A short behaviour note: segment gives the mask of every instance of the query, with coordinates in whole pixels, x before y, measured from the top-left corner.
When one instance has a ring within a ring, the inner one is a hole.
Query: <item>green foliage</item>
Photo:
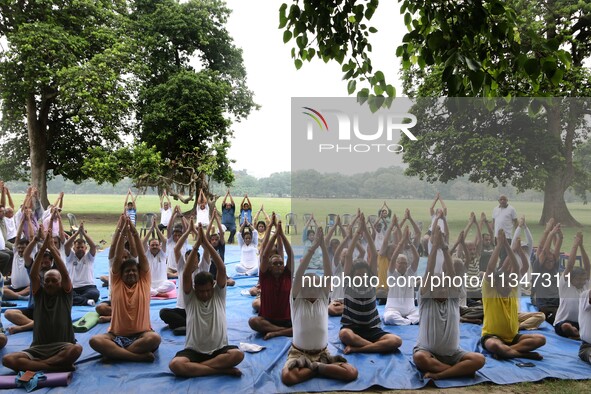
[[[396,52],[402,63],[405,93],[412,97],[504,97],[509,101],[514,97],[578,97],[591,95],[590,74],[588,64],[591,53],[591,3],[569,0],[545,2],[530,0],[435,1],[427,0],[399,0],[405,24],[408,30]],[[576,170],[572,164],[573,149],[585,138],[585,132],[578,132],[573,121],[559,123],[557,112],[563,111],[563,103],[533,102],[529,112],[532,117],[545,113],[547,125],[544,130],[548,135],[522,130],[518,136],[483,130],[484,136],[471,135],[474,130],[459,131],[456,127],[432,128],[436,133],[424,134],[403,157],[410,166],[408,172],[432,180],[449,180],[467,173],[472,181],[504,183],[513,178],[520,189],[532,187],[542,189],[558,199],[573,182]],[[379,1],[339,0],[330,3],[311,0],[294,0],[290,8],[285,3],[280,9],[280,28],[291,32],[294,38],[307,37],[291,54],[297,60],[306,60],[306,50],[315,49],[324,60],[333,60],[341,63],[349,94],[356,90],[359,102],[368,102],[373,111],[390,102],[386,98],[394,95],[378,71],[371,69],[371,33],[365,29]],[[555,215],[564,223],[577,224],[562,201],[547,201],[541,221]],[[583,112],[568,112],[578,120]],[[364,81],[369,87],[360,87],[355,81]],[[491,145],[495,146],[500,153],[487,149]]]
[[[137,34],[137,44],[140,48],[138,59],[141,64],[139,75],[142,84],[139,94],[137,117],[139,123],[138,134],[139,140],[156,149],[160,154],[165,165],[159,167],[158,178],[147,173],[137,179],[140,186],[156,186],[182,192],[187,188],[192,195],[200,188],[207,188],[207,178],[228,184],[234,179],[230,166],[231,162],[226,153],[230,145],[232,119],[239,120],[247,116],[251,110],[257,108],[252,99],[252,93],[246,88],[246,74],[242,61],[241,51],[235,47],[224,26],[230,11],[219,1],[200,1],[194,0],[182,3],[172,0],[138,0],[132,15]],[[190,63],[191,56],[197,56],[200,61],[200,71],[195,70]]]
[[[358,90],[358,99],[363,102],[369,101],[370,108],[375,111],[384,103],[388,104],[392,101],[385,99],[395,97],[395,88],[387,82],[383,72],[373,69],[370,55],[372,48],[370,41],[371,35],[377,32],[376,28],[368,24],[378,6],[379,0],[339,0],[328,2],[309,0],[294,0],[288,10],[288,4],[282,4],[279,11],[279,28],[284,30],[283,37],[285,43],[295,41],[296,45],[292,50],[295,68],[299,69],[303,66],[303,62],[318,58],[324,61],[334,60],[342,65],[343,79],[348,81],[347,91],[351,94]],[[370,93],[368,87],[372,87],[373,93]]]
[[[219,0],[193,0],[181,3],[175,0],[144,0],[112,2],[81,0],[74,2],[18,2],[0,0],[0,39],[6,40],[8,49],[2,48],[0,54],[0,97],[2,108],[3,157],[0,161],[0,176],[5,180],[60,175],[78,182],[90,176],[100,181],[114,183],[127,175],[142,187],[155,186],[181,190],[207,186],[207,177],[230,184],[233,178],[226,152],[230,145],[231,121],[244,119],[255,107],[252,92],[247,88],[241,50],[235,47],[225,27],[229,11]],[[135,146],[123,146],[121,136],[133,133],[137,138]],[[196,58],[198,72],[191,63]]]
[[[160,174],[164,165],[160,152],[157,151],[155,147],[150,147],[145,143],[142,142],[130,148],[124,147],[113,151],[98,147],[89,149],[88,156],[82,166],[82,170],[86,178],[92,178],[100,184],[107,182],[115,185],[125,178],[131,178],[135,180],[143,179],[147,182],[157,182]]]
[[[128,87],[123,77],[130,62],[129,42],[121,12],[125,11],[125,4],[84,0],[73,2],[19,2],[0,0],[0,39],[5,40],[0,53],[0,97],[2,108],[3,161],[0,170],[3,179],[21,179],[29,175],[31,165],[39,165],[29,159],[29,139],[35,137],[47,148],[43,153],[45,169],[77,181],[83,180],[80,164],[88,147],[119,144],[119,135],[128,131],[126,123],[130,108]],[[24,120],[28,114],[28,131]]]

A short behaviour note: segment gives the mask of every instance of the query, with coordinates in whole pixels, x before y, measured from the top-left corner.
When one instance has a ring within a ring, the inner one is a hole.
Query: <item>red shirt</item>
[[[267,319],[288,321],[291,320],[290,303],[290,297],[292,282],[291,272],[287,269],[283,271],[282,275],[277,278],[273,276],[270,269],[261,274],[259,278],[261,290],[261,304],[259,312],[259,316],[263,317]]]

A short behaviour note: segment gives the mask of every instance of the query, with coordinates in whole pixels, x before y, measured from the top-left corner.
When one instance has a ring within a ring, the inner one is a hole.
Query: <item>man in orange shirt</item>
[[[152,330],[150,323],[150,293],[151,277],[149,264],[144,251],[138,248],[138,262],[134,258],[123,260],[123,246],[125,242],[118,242],[116,256],[112,268],[111,296],[112,300],[112,320],[107,334],[100,334],[91,338],[90,344],[93,349],[101,354],[107,359],[153,362],[155,358],[154,353],[158,348],[161,341],[160,336]],[[134,239],[136,245],[141,245],[139,234],[128,218],[127,224],[122,231],[122,236]]]

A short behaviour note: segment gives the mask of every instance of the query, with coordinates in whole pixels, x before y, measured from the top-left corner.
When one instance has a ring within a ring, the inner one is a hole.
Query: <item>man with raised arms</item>
[[[226,313],[226,269],[222,260],[208,240],[200,223],[198,229],[197,241],[190,254],[186,265],[182,271],[183,279],[183,294],[187,318],[187,334],[184,350],[178,352],[169,364],[169,368],[176,376],[194,377],[217,374],[226,374],[240,377],[241,372],[236,366],[243,360],[244,355],[235,345],[228,345]],[[192,274],[197,268],[198,261],[197,252],[200,245],[211,255],[217,270],[216,281],[209,272],[199,272],[193,281]]]

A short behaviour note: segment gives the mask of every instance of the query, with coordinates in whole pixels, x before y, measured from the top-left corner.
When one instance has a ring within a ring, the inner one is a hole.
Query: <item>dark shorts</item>
[[[72,345],[72,343],[66,342],[58,342],[50,344],[42,345],[36,345],[22,351],[24,353],[32,360],[45,360],[57,354],[66,348]]]
[[[579,323],[577,322],[566,320],[564,321],[563,321],[555,323],[554,327],[556,334],[563,337],[567,337],[569,336],[562,331],[562,326],[564,323],[568,323],[570,324],[578,330],[579,330]]]
[[[224,354],[233,349],[238,349],[238,347],[233,345],[227,345],[215,351],[211,354],[207,354],[198,352],[192,349],[187,348],[180,351],[176,353],[175,357],[182,357],[189,358],[190,362],[201,363],[212,359],[222,354]]]
[[[270,319],[264,318],[272,324],[278,326],[286,328],[290,328],[292,327],[292,323],[291,320],[282,320]]]
[[[579,351],[579,357],[584,361],[588,363],[591,362],[591,344],[584,341],[582,341]]]
[[[492,335],[488,334],[490,335],[485,335],[481,337],[481,341],[480,342],[483,349],[486,349],[485,344],[486,341],[491,338],[495,338],[498,339],[505,344],[510,346],[516,344],[519,340],[521,338],[522,334],[518,334],[514,337],[512,341],[508,343],[508,342],[502,340],[502,339],[495,335]]]
[[[345,328],[351,329],[355,334],[368,341],[373,343],[377,341],[381,338],[390,333],[385,331],[378,327],[371,327],[357,326],[351,325],[353,326],[341,326],[341,330]]]
[[[14,292],[19,292],[25,290],[25,289],[30,286],[27,286],[19,288],[15,288],[11,285],[7,287]]]
[[[33,320],[34,310],[35,309],[29,308],[25,309],[22,309],[21,312],[28,318],[32,320]]]

